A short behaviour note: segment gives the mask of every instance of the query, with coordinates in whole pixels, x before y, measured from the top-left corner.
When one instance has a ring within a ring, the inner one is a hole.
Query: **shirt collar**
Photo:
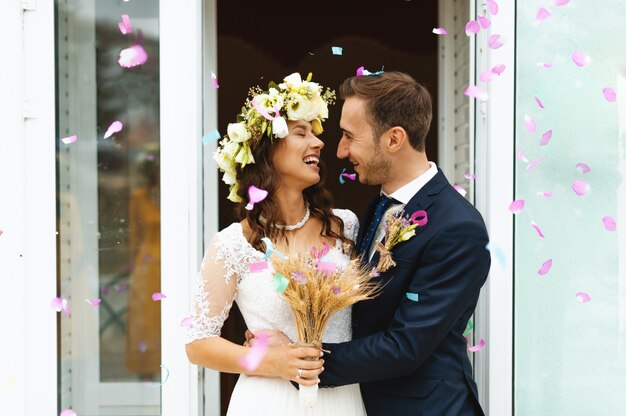
[[[426,185],[437,173],[438,169],[435,163],[429,161],[430,168],[424,173],[403,186],[388,196],[395,199],[401,203],[406,205],[414,195]],[[384,194],[384,193],[381,189],[381,193]]]

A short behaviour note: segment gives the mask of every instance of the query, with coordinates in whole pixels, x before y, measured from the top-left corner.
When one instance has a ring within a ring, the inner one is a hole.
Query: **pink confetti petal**
[[[332,262],[325,262],[321,261],[317,263],[317,268],[319,272],[327,274],[331,274],[335,272],[337,266],[336,263]]]
[[[486,101],[489,97],[489,95],[485,90],[478,86],[470,85],[472,86],[467,87],[464,92],[464,95],[475,98],[480,101]]]
[[[441,27],[437,28],[434,28],[432,31],[432,33],[439,35],[447,35],[448,33],[445,28]]]
[[[147,53],[141,45],[137,44],[122,50],[119,55],[118,63],[121,67],[130,68],[142,65],[146,62],[148,57]]]
[[[479,343],[474,346],[469,346],[469,344],[468,343],[467,350],[474,353],[483,349],[485,345],[485,343],[484,339],[481,339]]]
[[[217,77],[215,73],[211,72],[212,84],[214,88],[219,89],[219,85],[217,81]]]
[[[577,300],[582,303],[586,303],[590,301],[591,300],[590,296],[586,293],[582,292],[577,292],[575,296],[576,296]]]
[[[545,108],[543,104],[540,99],[536,96],[534,98],[536,102],[541,109],[544,109]]]
[[[524,154],[523,150],[521,149],[519,149],[517,153],[517,155],[518,159],[526,163],[529,163],[529,161]]]
[[[576,169],[580,171],[583,174],[585,174],[591,171],[590,167],[587,164],[583,163],[577,163],[576,165]]]
[[[492,81],[496,74],[491,70],[486,70],[482,72],[481,73],[479,77],[480,81],[487,83]]]
[[[77,141],[77,135],[71,135],[73,136],[66,137],[61,139],[61,142],[65,144],[69,144],[73,143]]]
[[[104,138],[105,139],[109,138],[110,137],[114,134],[120,132],[123,128],[123,124],[119,121],[115,120],[117,121],[112,122],[105,133]]]
[[[572,59],[575,64],[579,67],[583,67],[590,63],[591,62],[591,58],[586,52],[582,51],[575,51],[572,56]]]
[[[539,142],[540,146],[544,146],[548,144],[551,139],[553,134],[552,130],[547,130],[542,136]]]
[[[537,22],[541,22],[550,17],[551,16],[552,16],[550,12],[544,8],[542,6],[537,12],[535,19]]]
[[[503,46],[503,44],[500,40],[501,35],[495,34],[489,37],[488,43],[488,47],[492,49],[498,49]]]
[[[356,179],[356,173],[342,173],[342,177],[344,177],[349,179],[353,181],[357,180]]]
[[[491,26],[491,22],[489,19],[484,16],[478,15],[477,17],[478,21],[483,29],[486,29],[490,27]]]
[[[497,15],[498,13],[499,8],[497,3],[493,0],[487,0],[487,4],[490,11],[492,15]]]
[[[543,263],[541,267],[538,271],[537,273],[542,276],[544,276],[549,272],[551,268],[553,263],[552,259],[549,259]]]
[[[268,348],[269,344],[269,338],[267,334],[263,332],[259,332],[254,334],[254,339],[255,341],[253,345],[245,356],[240,358],[239,362],[248,372],[252,372],[256,370],[260,364]]]
[[[469,180],[474,180],[478,177],[477,176],[476,174],[475,174],[468,173],[464,174],[464,177]]]
[[[336,286],[335,285],[332,289],[333,294],[338,295],[342,292],[341,291],[340,287]]]
[[[167,296],[164,294],[160,292],[154,292],[151,297],[153,301],[159,301],[166,298]]]
[[[545,62],[539,62],[541,63],[537,63],[538,68],[539,67],[548,68],[548,69],[553,67],[553,64],[548,62],[544,63]]]
[[[609,87],[605,87],[602,91],[606,101],[611,102],[615,102],[616,100],[616,92],[613,88]]]
[[[71,409],[63,409],[59,415],[60,416],[75,416],[77,415],[76,412]]]
[[[529,164],[526,169],[528,171],[529,171],[541,163],[542,161],[538,159],[539,160],[535,160],[530,163]]]
[[[260,262],[254,262],[249,264],[249,271],[252,273],[256,273],[268,269],[268,262],[266,261],[262,261]]]
[[[602,218],[602,219],[604,226],[608,231],[615,231],[616,229],[616,220],[611,216],[606,216]]]
[[[3,233],[3,230],[0,230],[0,237]]]
[[[464,197],[466,196],[467,192],[464,188],[458,185],[454,185],[453,188],[460,194]]]
[[[51,307],[57,312],[63,311],[65,313],[66,317],[69,317],[69,305],[68,300],[62,297],[55,297],[51,302]]]
[[[413,213],[410,218],[411,221],[421,227],[427,224],[428,222],[428,217],[427,212],[423,210],[420,210]]]
[[[528,132],[532,133],[536,131],[536,123],[531,116],[527,115],[524,116],[524,121],[525,127]]]
[[[357,68],[356,73],[357,78],[359,76],[364,76],[364,70],[365,70],[364,66],[360,66],[362,67]]]
[[[89,299],[85,299],[86,302],[90,305],[94,307],[96,307],[100,305],[101,301],[101,299],[95,299],[91,300]]]
[[[194,323],[193,318],[194,317],[188,316],[181,320],[180,325],[182,327],[188,328],[192,328]]]
[[[500,75],[505,71],[506,67],[504,64],[500,64],[495,66],[491,69],[491,71],[499,76]]]
[[[570,0],[554,0],[553,4],[555,5],[553,6],[563,6],[569,3]]]
[[[477,34],[480,30],[480,25],[478,21],[474,20],[471,20],[466,24],[465,29],[466,35],[469,36],[472,34]]]
[[[253,185],[251,185],[248,189],[249,203],[245,207],[246,210],[252,210],[255,204],[260,202],[264,200],[268,196],[268,192]]]
[[[132,32],[132,28],[129,16],[127,15],[122,15],[122,22],[118,22],[118,27],[123,35],[126,35]]]
[[[509,206],[509,211],[513,213],[514,214],[519,214],[523,209],[525,205],[525,200],[521,199],[517,200],[513,200]]]
[[[535,230],[540,238],[544,238],[545,237],[540,228],[534,221],[531,221],[531,225]]]
[[[540,196],[547,198],[551,198],[552,196],[552,192],[539,192],[535,195]]]
[[[578,196],[582,196],[586,195],[589,191],[591,186],[587,183],[581,180],[575,180],[572,185],[572,189]]]

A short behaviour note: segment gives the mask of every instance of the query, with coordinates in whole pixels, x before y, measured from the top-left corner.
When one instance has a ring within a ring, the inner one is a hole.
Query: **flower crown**
[[[335,101],[335,92],[327,88],[324,93],[320,85],[311,81],[312,73],[308,75],[307,79],[303,81],[299,73],[294,73],[284,78],[283,82],[277,85],[273,82],[268,83],[268,91],[263,91],[258,86],[249,90],[249,97],[237,118],[237,122],[228,124],[227,132],[213,156],[223,174],[223,181],[231,187],[228,199],[234,202],[243,202],[238,193],[239,185],[236,178],[236,172],[237,164],[241,165],[240,170],[248,164],[255,163],[251,148],[262,139],[265,134],[270,140],[287,137],[288,131],[287,120],[303,120],[311,122],[314,135],[318,135],[323,132],[322,123],[328,116],[328,105],[332,105]]]

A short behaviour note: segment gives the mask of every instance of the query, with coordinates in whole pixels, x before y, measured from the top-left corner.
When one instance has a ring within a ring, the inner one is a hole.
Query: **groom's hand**
[[[268,345],[271,346],[288,345],[293,342],[283,333],[279,331],[273,330],[261,330],[268,338]],[[253,347],[256,341],[254,333],[253,334],[248,328],[245,332],[245,336],[246,340],[243,345],[247,347]]]

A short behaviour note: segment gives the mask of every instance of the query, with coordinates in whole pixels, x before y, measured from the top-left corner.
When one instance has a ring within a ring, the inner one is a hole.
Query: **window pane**
[[[516,160],[516,197],[527,201],[524,210],[516,216],[515,247],[515,415],[544,415],[623,414],[626,406],[626,312],[626,187],[624,179],[626,172],[626,77],[626,56],[616,52],[616,43],[626,38],[626,28],[617,17],[626,14],[626,4],[620,0],[608,0],[599,7],[597,2],[572,2],[562,7],[549,7],[552,16],[540,23],[534,22],[537,12],[546,2],[531,0],[517,3],[517,23],[516,150],[523,150],[529,162]],[[608,87],[617,91],[617,99],[605,98],[602,90]],[[534,132],[525,127],[524,117],[529,115],[537,126]],[[545,237],[541,238],[530,222],[537,223]],[[529,170],[530,163],[537,160],[542,162]],[[616,219],[617,229],[612,228],[612,219]],[[537,63],[551,63],[550,69]],[[539,107],[536,96],[545,108]],[[592,58],[586,62],[585,53]]]
[[[67,299],[70,306],[69,317],[61,313],[59,327],[59,409],[72,408],[80,415],[160,415],[161,334],[160,302],[152,300],[152,294],[160,291],[160,233],[158,0],[57,0],[57,133],[60,138],[76,135],[76,141],[68,144],[59,141],[57,154],[59,243],[58,249],[59,295]],[[122,15],[129,15],[129,24],[124,25]],[[88,302],[98,299],[100,304],[93,306]]]

